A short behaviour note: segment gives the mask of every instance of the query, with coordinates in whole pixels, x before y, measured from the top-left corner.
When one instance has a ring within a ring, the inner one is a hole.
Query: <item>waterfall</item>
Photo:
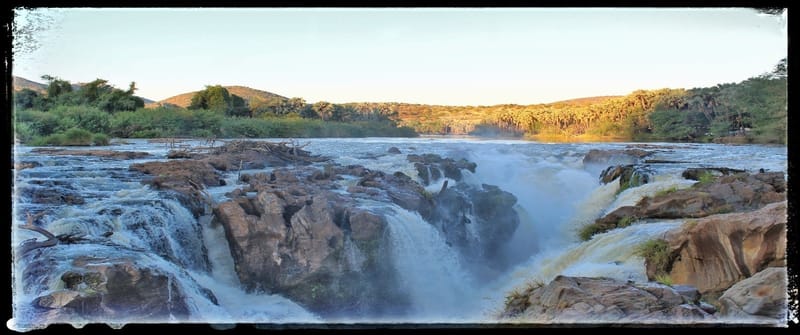
[[[439,231],[417,214],[398,207],[393,207],[394,215],[387,216],[392,259],[399,277],[400,284],[408,294],[412,303],[412,313],[406,317],[415,322],[437,322],[470,320],[472,313],[476,313],[472,281],[468,273],[463,270],[460,258],[456,251],[446,244],[445,239]]]

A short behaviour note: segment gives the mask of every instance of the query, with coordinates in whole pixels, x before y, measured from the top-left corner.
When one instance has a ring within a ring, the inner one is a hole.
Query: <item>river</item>
[[[113,231],[109,242],[59,245],[43,252],[39,257],[49,257],[61,271],[69,267],[69,261],[85,255],[136,257],[140,264],[171,274],[184,293],[191,316],[187,321],[164,315],[144,322],[264,323],[403,322],[492,323],[509,291],[531,280],[546,282],[560,274],[576,276],[601,276],[646,282],[643,259],[635,254],[632,246],[656,237],[681,224],[681,220],[666,220],[633,225],[598,235],[585,242],[578,239],[577,229],[605,213],[666,189],[688,187],[694,182],[679,177],[684,168],[701,166],[786,172],[788,163],[786,146],[653,143],[642,145],[654,154],[646,158],[673,162],[650,165],[654,176],[649,184],[617,193],[618,183],[601,184],[597,176],[610,164],[584,165],[583,158],[590,149],[624,149],[634,143],[545,143],[511,140],[441,137],[412,138],[304,139],[298,141],[311,153],[330,157],[341,165],[357,164],[389,173],[399,171],[416,178],[415,166],[406,160],[406,154],[433,153],[456,159],[463,158],[478,164],[475,173],[465,172],[464,183],[496,185],[519,199],[514,208],[521,222],[502,253],[511,266],[501,273],[474,271],[479,265],[466,263],[444,240],[438,231],[416,213],[389,206],[390,247],[402,289],[413,307],[402,315],[388,315],[379,319],[354,315],[327,319],[309,311],[293,301],[275,294],[247,293],[240,286],[222,227],[210,224],[207,216],[196,219],[176,200],[140,183],[140,174],[127,170],[130,164],[165,159],[170,146],[145,140],[126,140],[112,146],[93,149],[149,152],[148,158],[124,160],[79,156],[51,156],[34,153],[31,147],[16,146],[14,162],[36,162],[37,166],[14,172],[12,246],[41,235],[16,227],[25,223],[25,213],[45,213],[38,221],[53,234],[75,233],[96,236]],[[23,331],[43,326],[31,304],[35,297],[60,288],[60,279],[49,274],[21,274],[32,258],[15,259],[13,271],[13,317],[8,326]],[[44,189],[64,195],[75,194],[84,200],[69,204],[47,205],[33,200]],[[226,185],[207,189],[216,202],[225,200],[225,193],[236,188],[237,175],[258,170],[228,172]],[[432,193],[440,189],[444,179],[427,187]],[[386,154],[391,146],[400,149],[401,155]],[[206,290],[212,291],[218,302],[210,302]],[[360,256],[356,252],[347,256],[357,263]],[[187,141],[183,145],[204,145],[199,141]],[[125,323],[119,320],[105,320],[111,324]],[[73,320],[77,326],[87,321]]]

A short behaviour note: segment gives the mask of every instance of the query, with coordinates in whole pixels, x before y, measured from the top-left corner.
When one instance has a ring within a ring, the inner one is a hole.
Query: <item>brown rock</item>
[[[705,320],[713,318],[698,306],[693,304],[672,288],[656,283],[636,284],[615,279],[558,276],[548,284],[522,292],[523,297],[527,295],[527,307],[522,310],[512,311],[507,307],[503,317],[526,322],[571,323],[603,323],[662,322],[668,323]]]
[[[744,173],[719,177],[712,183],[698,183],[689,188],[650,197],[645,197],[634,206],[621,207],[599,219],[594,223],[598,228],[597,232],[602,232],[616,227],[616,222],[627,217],[632,217],[637,219],[656,218],[668,219],[687,218],[698,218],[721,213],[748,211],[760,208],[767,204],[778,202],[786,200],[785,183],[781,172],[774,173],[760,173],[753,175]]]
[[[752,276],[737,283],[727,290],[719,299],[721,305],[720,316],[747,320],[751,319],[758,320],[770,320],[776,323],[785,323],[787,315],[788,298],[787,289],[787,272],[785,267],[769,267]]]
[[[70,290],[57,290],[49,293],[43,296],[39,297],[34,300],[34,304],[39,307],[48,308],[52,309],[61,308],[65,306],[77,298],[80,294],[79,292]]]
[[[372,240],[380,237],[383,233],[387,224],[385,217],[366,211],[358,210],[352,213],[351,213],[349,218],[351,231],[351,237],[355,240]]]
[[[678,229],[669,232],[665,237],[671,251],[675,256],[668,273],[674,283],[687,284],[698,288],[702,294],[723,292],[737,282],[771,266],[786,266],[786,201],[778,203],[770,204],[756,211],[715,215],[689,221]],[[647,264],[648,277],[653,278],[658,271],[652,264]]]

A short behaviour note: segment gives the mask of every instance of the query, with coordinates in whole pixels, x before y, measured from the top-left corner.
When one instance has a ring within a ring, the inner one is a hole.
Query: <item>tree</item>
[[[321,119],[326,121],[331,119],[335,110],[334,104],[324,101],[320,101],[312,105],[312,109]]]
[[[66,93],[72,92],[72,85],[67,81],[48,75],[44,75],[40,78],[48,82],[47,95],[48,99],[55,99],[60,95]]]
[[[28,109],[40,107],[42,103],[42,98],[39,93],[30,89],[26,88],[14,93],[14,100],[15,106],[19,109]]]
[[[203,90],[198,92],[192,97],[189,109],[205,109],[220,112],[232,116],[251,116],[251,112],[248,107],[246,101],[242,98],[236,95],[230,94],[228,90],[220,85],[208,86]]]

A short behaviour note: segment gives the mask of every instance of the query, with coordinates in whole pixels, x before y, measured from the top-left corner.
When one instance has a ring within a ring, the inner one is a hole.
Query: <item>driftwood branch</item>
[[[27,217],[26,224],[17,226],[20,227],[18,228],[34,231],[43,235],[47,238],[45,241],[29,240],[22,244],[20,248],[20,253],[24,254],[32,250],[45,247],[49,247],[57,245],[60,239],[50,232],[40,227],[34,225],[33,222],[40,217],[46,213],[42,212],[36,215],[31,215],[30,213],[26,213]]]

